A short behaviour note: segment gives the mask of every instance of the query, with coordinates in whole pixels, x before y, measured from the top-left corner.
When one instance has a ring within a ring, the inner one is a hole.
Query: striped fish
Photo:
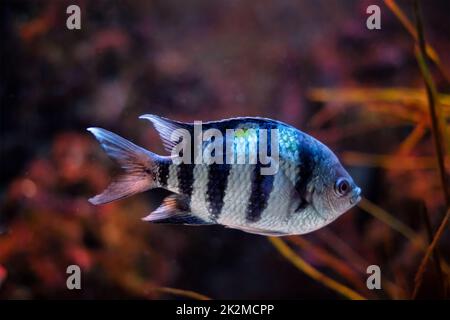
[[[158,223],[169,223],[195,225],[217,224],[255,234],[277,236],[308,233],[327,225],[356,204],[360,199],[361,191],[330,149],[314,138],[285,123],[269,119],[252,117],[244,117],[203,123],[202,127],[203,133],[212,128],[222,134],[224,150],[227,143],[231,143],[231,151],[236,151],[238,143],[248,144],[256,136],[244,134],[227,135],[227,129],[241,129],[245,134],[250,128],[256,132],[278,130],[278,171],[273,174],[261,174],[261,168],[268,165],[260,163],[196,163],[174,163],[173,156],[163,156],[155,154],[109,131],[99,128],[87,128],[100,143],[107,154],[119,163],[123,171],[103,192],[89,200],[93,205],[103,204],[154,188],[163,188],[172,192],[157,209],[142,220]],[[180,128],[194,136],[194,124],[175,121],[154,115],[142,115],[141,119],[149,120],[159,133],[167,151],[171,153],[176,143],[171,139],[172,133]],[[249,156],[249,148],[240,149]],[[201,143],[201,149],[205,150],[207,144]]]

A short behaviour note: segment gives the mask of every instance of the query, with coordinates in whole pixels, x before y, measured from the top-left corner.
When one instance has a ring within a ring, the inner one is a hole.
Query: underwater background
[[[450,233],[444,228],[434,251],[427,250],[449,209],[445,177],[449,175],[450,59],[450,1],[419,1],[428,58],[421,65],[420,33],[415,25],[413,1],[260,0],[256,1],[218,0],[19,1],[3,0],[1,6],[0,207],[0,299],[103,299],[107,298],[172,299],[197,298],[230,299],[360,299],[449,298]],[[168,193],[158,189],[103,206],[93,207],[86,200],[103,190],[117,170],[85,129],[95,125],[115,132],[156,153],[166,154],[155,128],[137,117],[147,112],[181,121],[212,120],[242,116],[264,116],[285,122],[321,140],[335,152],[363,191],[363,201],[330,225],[311,234],[271,239],[217,226],[193,227],[177,225],[153,225],[140,220],[153,211]],[[66,286],[66,266],[76,264],[82,268],[82,290],[68,290]],[[382,290],[369,290],[366,285],[367,266],[379,265],[382,275]],[[381,30],[366,29],[366,8],[374,3],[381,8]],[[81,7],[81,30],[66,29],[67,7],[73,3]],[[442,155],[440,164],[436,151],[431,108],[437,110]],[[425,90],[424,74],[431,76],[431,93]],[[418,270],[427,252],[430,257],[424,268]]]

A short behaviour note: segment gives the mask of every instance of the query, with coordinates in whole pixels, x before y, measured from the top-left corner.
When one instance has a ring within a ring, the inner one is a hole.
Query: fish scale
[[[258,227],[263,228],[273,228],[282,229],[284,224],[288,217],[289,208],[295,205],[297,199],[291,195],[296,192],[292,184],[285,174],[279,174],[274,176],[273,189],[275,190],[270,195],[267,206],[262,214],[262,218],[259,222]],[[284,163],[280,166],[280,170],[290,165],[283,162]]]
[[[157,181],[159,186],[163,188],[167,188],[168,186],[169,173],[170,161],[160,161],[160,163],[158,163],[157,170]]]
[[[208,188],[207,184],[203,182],[208,179],[208,173],[209,169],[207,165],[196,165],[194,171],[194,180],[193,191],[192,196],[190,201],[191,205],[191,210],[197,213],[197,215],[205,221],[212,221],[211,219],[207,201],[206,200],[206,195]]]
[[[195,165],[193,164],[181,164],[177,166],[177,170],[178,192],[183,195],[190,199],[191,195],[192,195],[194,179],[194,169]]]
[[[210,215],[212,220],[216,221],[220,215],[224,204],[224,200],[225,192],[228,182],[228,178],[231,167],[231,165],[223,164],[212,164],[208,165],[208,169],[206,199]]]
[[[228,177],[228,180],[224,198],[224,205],[222,209],[222,212],[218,220],[219,223],[226,225],[234,223],[241,225],[246,225],[247,222],[245,214],[248,204],[248,199],[250,198],[251,190],[251,185],[250,183],[253,166],[245,165],[233,165]]]
[[[254,223],[260,220],[263,212],[266,209],[270,195],[273,189],[274,175],[260,175],[261,165],[255,165],[252,172],[251,185],[251,192],[250,196],[248,200],[248,204],[246,212],[246,220],[250,223]]]
[[[167,185],[168,187],[166,188],[170,191],[178,193],[179,191],[179,186],[178,188],[179,183],[178,176],[178,167],[180,166],[173,164],[172,163],[169,167],[169,176]]]

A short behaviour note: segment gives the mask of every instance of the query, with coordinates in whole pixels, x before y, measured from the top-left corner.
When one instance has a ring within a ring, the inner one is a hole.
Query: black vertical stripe
[[[267,206],[270,194],[273,188],[274,179],[274,175],[261,175],[261,165],[256,165],[252,173],[251,184],[251,194],[249,200],[247,208],[246,217],[247,221],[251,222],[255,222],[260,220],[262,213]]]
[[[209,211],[213,220],[217,220],[221,213],[224,203],[225,191],[227,187],[228,181],[228,177],[231,169],[231,165],[225,164],[210,164],[208,170],[208,181],[206,194],[206,198]]]
[[[301,201],[296,211],[303,209],[309,204],[308,200],[308,192],[307,187],[310,182],[312,178],[314,167],[313,159],[313,155],[311,151],[307,148],[303,148],[299,155],[299,162],[298,166],[299,174],[295,187],[296,190],[299,194]]]
[[[157,176],[159,185],[162,187],[167,187],[167,183],[169,175],[169,171],[170,161],[163,161],[158,164],[158,172]]]
[[[188,197],[189,201],[190,200],[192,193],[193,189],[194,175],[194,169],[195,165],[193,164],[181,164],[178,166],[177,175],[179,191],[182,194]]]
[[[177,174],[178,184],[178,188],[180,193],[186,196],[190,204],[193,189],[194,179],[194,170],[195,166],[194,161],[194,153],[195,145],[194,140],[193,127],[190,127],[189,130],[191,134],[191,158],[189,159],[190,163],[183,163],[178,166]],[[179,155],[182,156],[182,154]]]
[[[219,164],[213,163],[208,166],[208,175],[206,197],[207,206],[212,220],[214,221],[218,219],[221,213],[224,203],[225,193],[228,183],[228,177],[230,173],[232,166],[226,163],[226,154],[223,154],[223,164]],[[227,140],[226,131],[221,129],[223,136],[223,150],[227,149],[226,148]]]

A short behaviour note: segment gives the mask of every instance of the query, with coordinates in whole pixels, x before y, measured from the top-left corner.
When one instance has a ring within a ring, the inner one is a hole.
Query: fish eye
[[[350,190],[350,182],[345,178],[340,178],[336,181],[335,186],[335,191],[338,195],[343,196],[347,194]]]

